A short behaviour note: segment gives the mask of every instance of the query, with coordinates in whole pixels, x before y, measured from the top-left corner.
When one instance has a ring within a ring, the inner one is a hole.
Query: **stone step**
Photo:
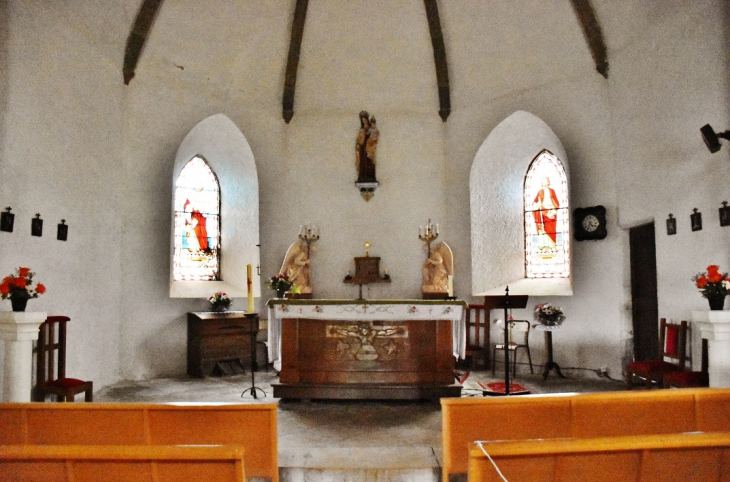
[[[280,448],[279,452],[280,482],[439,482],[441,470],[440,449],[428,446],[401,446],[359,447],[318,447]]]

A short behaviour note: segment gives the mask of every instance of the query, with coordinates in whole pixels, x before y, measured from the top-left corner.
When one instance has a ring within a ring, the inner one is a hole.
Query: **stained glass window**
[[[547,150],[543,150],[530,164],[524,182],[524,218],[526,278],[567,278],[570,274],[570,257],[569,206],[567,177],[563,166],[559,159]]]
[[[174,261],[173,275],[175,281],[204,281],[219,280],[220,252],[220,190],[218,181],[214,173],[202,157],[196,156],[187,163],[180,172],[175,186]]]

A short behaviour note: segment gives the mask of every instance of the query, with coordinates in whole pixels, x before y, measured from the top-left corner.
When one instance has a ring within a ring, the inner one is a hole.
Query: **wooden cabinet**
[[[187,364],[187,375],[200,377],[243,373],[245,367],[250,368],[257,361],[252,358],[252,346],[259,328],[259,320],[257,316],[252,319],[247,318],[242,311],[216,313],[212,312],[194,312],[188,313]]]

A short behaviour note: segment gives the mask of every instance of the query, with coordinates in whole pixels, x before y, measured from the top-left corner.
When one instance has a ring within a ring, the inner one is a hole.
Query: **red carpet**
[[[506,386],[504,382],[495,382],[484,384],[477,382],[484,390],[501,393],[505,393],[505,388]],[[510,393],[526,391],[529,392],[529,390],[520,384],[511,382],[510,385]]]

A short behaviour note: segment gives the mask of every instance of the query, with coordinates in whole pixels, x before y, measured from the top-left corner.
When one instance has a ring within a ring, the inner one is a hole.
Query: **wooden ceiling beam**
[[[297,0],[294,14],[285,78],[283,97],[283,118],[288,125],[293,116],[294,100],[298,67],[299,61],[305,21],[308,4],[308,0]]]
[[[443,121],[446,121],[450,113],[451,108],[450,101],[450,92],[447,61],[444,41],[437,4],[437,0],[424,0],[431,38],[433,47],[440,106],[439,114]]]
[[[135,74],[135,69],[147,38],[163,0],[143,0],[143,2],[136,19],[133,27],[127,39],[123,69],[124,84],[127,86]]]
[[[603,37],[600,25],[597,19],[593,8],[589,0],[570,0],[582,29],[590,50],[598,72],[606,79],[608,78],[608,71],[609,67],[607,55],[607,49]]]

